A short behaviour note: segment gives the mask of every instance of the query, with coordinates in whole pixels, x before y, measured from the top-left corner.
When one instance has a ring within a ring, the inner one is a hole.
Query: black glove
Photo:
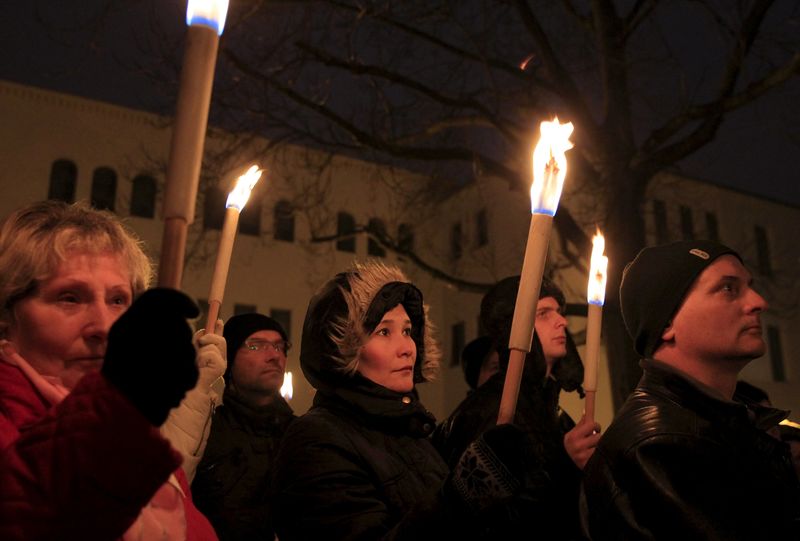
[[[197,305],[186,295],[176,290],[161,288],[146,290],[112,326],[109,332],[108,342],[102,374],[125,395],[144,416],[155,426],[163,424],[172,408],[180,404],[187,391],[194,387],[199,376],[195,361],[195,349],[192,342],[192,331],[186,319],[197,317],[199,313]]]
[[[469,445],[462,454],[453,471],[449,482],[453,490],[463,502],[467,504],[472,511],[479,512],[485,511],[494,506],[506,502],[515,496],[522,487],[525,470],[525,461],[528,446],[527,435],[514,425],[504,424],[489,429]]]

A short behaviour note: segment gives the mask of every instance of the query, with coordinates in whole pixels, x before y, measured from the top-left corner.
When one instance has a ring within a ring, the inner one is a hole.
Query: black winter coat
[[[678,373],[655,361],[641,361],[645,374],[601,440],[585,470],[586,518],[593,540],[707,540],[744,541],[800,539],[800,486],[791,464],[787,445],[764,432],[787,415],[771,408],[754,407],[713,397]]]
[[[564,435],[576,425],[558,405],[560,386],[558,382],[536,371],[523,377],[514,421],[529,437],[530,456],[527,461],[527,475],[523,492],[519,500],[507,508],[508,516],[487,537],[493,539],[523,539],[566,540],[581,539],[579,520],[579,495],[581,472],[568,456],[563,445]],[[495,426],[505,377],[505,373],[498,373],[477,389],[469,394],[449,418],[440,424],[433,436],[433,443],[451,467],[456,463],[467,445],[487,429]]]
[[[337,391],[318,391],[312,408],[292,425],[284,438],[276,466],[275,489],[276,530],[281,541],[324,540],[439,539],[454,532],[465,517],[457,517],[458,510],[448,508],[442,496],[442,488],[449,471],[426,437],[433,429],[435,420],[412,393],[404,394],[393,392],[356,375],[353,379],[358,385]]]
[[[270,541],[274,539],[271,502],[272,493],[271,482],[275,460],[282,436],[295,416],[286,401],[278,395],[270,405],[258,408],[250,406],[242,401],[231,387],[227,387],[224,396],[224,404],[216,409],[207,446],[192,484],[194,503],[209,518],[221,541]]]

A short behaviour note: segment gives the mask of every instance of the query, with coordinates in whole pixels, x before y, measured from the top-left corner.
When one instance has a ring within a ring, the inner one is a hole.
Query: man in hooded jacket
[[[527,477],[522,499],[508,508],[509,516],[489,537],[501,539],[533,538],[567,540],[580,539],[578,504],[581,470],[599,438],[599,425],[582,423],[577,426],[559,406],[560,390],[582,392],[583,367],[574,343],[566,330],[566,320],[563,316],[565,301],[563,293],[551,280],[545,278],[541,286],[535,321],[535,332],[531,354],[527,356],[514,420],[527,435],[533,452],[526,462]],[[468,395],[452,414],[438,426],[433,436],[433,442],[447,463],[453,464],[471,441],[496,424],[509,356],[508,342],[520,277],[516,276],[499,281],[482,299],[480,318],[482,327],[500,353],[500,371]],[[570,449],[565,448],[565,437]]]

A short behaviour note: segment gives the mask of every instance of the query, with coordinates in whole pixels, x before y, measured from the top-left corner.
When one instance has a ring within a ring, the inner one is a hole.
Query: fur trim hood
[[[303,327],[300,358],[304,375],[315,388],[320,389],[348,386],[357,374],[360,350],[385,313],[401,303],[412,321],[412,335],[418,351],[413,375],[416,383],[433,380],[437,375],[441,353],[434,336],[434,328],[428,316],[428,306],[423,303],[422,294],[397,267],[371,261],[363,264],[355,264],[353,268],[337,275],[323,286],[310,301]]]

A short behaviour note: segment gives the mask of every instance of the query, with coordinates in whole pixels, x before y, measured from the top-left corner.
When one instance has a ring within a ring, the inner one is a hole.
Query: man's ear
[[[675,336],[675,333],[672,322],[671,320],[663,331],[660,339],[664,342],[668,342],[673,341]]]

